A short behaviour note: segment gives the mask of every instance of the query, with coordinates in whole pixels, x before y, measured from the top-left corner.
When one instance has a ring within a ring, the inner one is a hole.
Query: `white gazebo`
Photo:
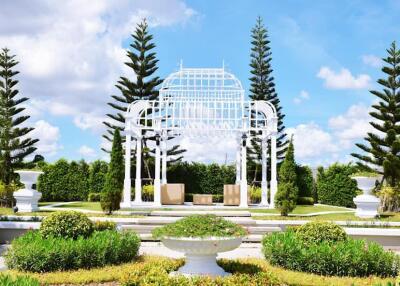
[[[222,141],[233,137],[237,142],[236,165],[236,184],[240,186],[240,207],[247,207],[246,148],[252,135],[260,138],[262,143],[262,199],[260,205],[268,206],[267,160],[268,148],[271,148],[271,171],[270,190],[271,198],[269,207],[274,209],[274,199],[277,189],[277,166],[276,151],[277,129],[277,115],[274,107],[269,101],[250,101],[245,99],[243,87],[237,78],[223,68],[181,68],[179,71],[171,74],[164,80],[157,100],[138,100],[129,105],[126,115],[125,132],[126,136],[125,155],[125,173],[123,199],[121,203],[122,208],[146,204],[141,199],[141,168],[142,140],[143,136],[156,137],[155,156],[154,201],[153,206],[161,206],[161,184],[167,184],[167,138],[173,136],[212,137],[220,137]],[[136,139],[136,161],[135,200],[131,201],[131,163],[132,138]],[[271,146],[267,146],[269,138]]]

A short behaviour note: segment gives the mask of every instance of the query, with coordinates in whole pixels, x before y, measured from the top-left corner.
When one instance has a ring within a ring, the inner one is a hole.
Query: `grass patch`
[[[71,203],[63,205],[57,206],[57,208],[67,208],[82,209],[96,211],[102,211],[101,207],[100,202],[73,202],[75,203]]]
[[[361,278],[339,277],[327,277],[287,270],[279,267],[272,266],[263,259],[255,259],[221,260],[218,263],[227,270],[229,270],[238,275],[243,274],[255,274],[259,272],[263,272],[274,281],[278,281],[274,285],[323,286],[329,285],[342,286],[346,286],[353,285],[357,286],[378,285],[387,285],[388,281],[394,283],[396,279],[384,279],[375,277]],[[57,272],[38,274],[26,273],[14,271],[5,272],[12,275],[28,275],[37,279],[43,284],[50,284],[55,285],[66,284],[83,285],[91,283],[102,283],[114,281],[118,282],[124,280],[133,273],[144,267],[150,267],[155,264],[161,265],[169,271],[177,269],[183,264],[183,259],[171,259],[163,257],[149,256],[142,256],[136,262],[124,264],[117,266],[109,266],[88,270],[82,270],[63,272]]]
[[[320,212],[333,211],[345,211],[349,210],[349,209],[342,207],[333,206],[317,205],[311,206],[313,205],[298,205],[291,214],[307,214]],[[278,214],[279,212],[278,210],[272,209],[250,209],[249,211],[253,213],[269,213]]]
[[[255,216],[251,218],[258,220],[299,220],[320,221],[354,221],[377,222],[400,222],[400,213],[387,213],[383,214],[379,217],[374,219],[365,219],[357,217],[352,213],[341,213],[337,214],[329,214],[313,216],[286,216],[288,217],[281,216]]]

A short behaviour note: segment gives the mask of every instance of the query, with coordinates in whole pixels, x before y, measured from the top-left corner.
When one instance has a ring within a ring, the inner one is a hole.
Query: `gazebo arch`
[[[247,207],[246,148],[251,136],[260,137],[262,144],[262,199],[260,205],[268,207],[267,160],[268,148],[271,148],[271,173],[270,190],[271,198],[269,206],[274,209],[274,199],[277,189],[276,149],[277,129],[277,115],[274,105],[267,101],[250,101],[245,99],[242,84],[234,75],[228,72],[223,68],[182,68],[178,71],[171,74],[163,81],[157,100],[138,100],[129,105],[126,114],[125,132],[126,138],[125,153],[125,173],[123,197],[120,207],[130,207],[134,205],[143,205],[141,198],[141,163],[142,137],[145,130],[146,136],[156,137],[155,158],[154,206],[161,206],[161,184],[167,184],[167,140],[169,136],[214,136],[235,138],[238,144],[236,155],[236,184],[240,185],[240,207]],[[136,139],[136,159],[135,200],[131,203],[131,190],[130,163],[132,146],[131,141],[132,137]],[[272,146],[266,146],[269,138]]]

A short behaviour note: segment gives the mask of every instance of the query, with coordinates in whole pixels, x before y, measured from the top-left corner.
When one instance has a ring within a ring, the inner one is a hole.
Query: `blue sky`
[[[368,110],[374,99],[367,90],[376,87],[375,80],[381,76],[379,59],[393,40],[400,41],[400,29],[398,18],[400,14],[400,1],[171,1],[72,1],[54,4],[44,1],[4,1],[4,6],[0,12],[0,46],[8,46],[17,55],[20,62],[21,93],[32,98],[27,110],[32,116],[30,124],[38,127],[34,134],[41,139],[40,151],[50,162],[59,158],[95,160],[106,156],[100,150],[103,128],[101,123],[107,110],[106,103],[116,90],[113,86],[121,74],[132,76],[123,65],[126,48],[135,25],[143,16],[148,18],[154,35],[159,61],[159,76],[164,77],[176,70],[182,58],[185,67],[220,67],[225,61],[225,67],[239,78],[247,91],[249,84],[250,31],[258,15],[262,17],[269,33],[273,58],[272,63],[276,86],[286,118],[285,123],[289,133],[294,135],[297,160],[303,163],[313,165],[350,160],[348,154],[354,150],[354,142],[359,142],[368,130]],[[207,144],[198,144],[184,138],[182,144],[188,148],[187,160],[224,161],[226,151],[230,160],[232,144],[227,147],[222,144],[209,150]]]

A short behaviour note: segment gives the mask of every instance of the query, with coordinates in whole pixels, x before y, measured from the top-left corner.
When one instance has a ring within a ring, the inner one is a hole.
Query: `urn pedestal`
[[[18,212],[31,212],[38,211],[38,202],[43,194],[32,188],[33,184],[36,184],[38,176],[44,172],[36,171],[15,171],[19,174],[21,183],[24,183],[25,187],[13,193],[13,195],[16,200],[16,207],[18,208]]]
[[[380,203],[380,199],[373,195],[372,191],[375,186],[375,182],[380,178],[376,177],[368,177],[356,176],[351,178],[356,180],[358,188],[363,191],[363,194],[356,197],[353,200],[357,207],[355,215],[361,218],[375,218],[378,214],[378,210]]]
[[[168,248],[176,251],[185,253],[186,263],[175,272],[171,273],[171,275],[198,276],[206,275],[209,276],[224,276],[231,274],[226,272],[216,263],[216,257],[219,252],[224,252],[233,250],[240,246],[242,239],[237,237],[229,238],[212,237],[208,238],[163,238],[162,243]]]

